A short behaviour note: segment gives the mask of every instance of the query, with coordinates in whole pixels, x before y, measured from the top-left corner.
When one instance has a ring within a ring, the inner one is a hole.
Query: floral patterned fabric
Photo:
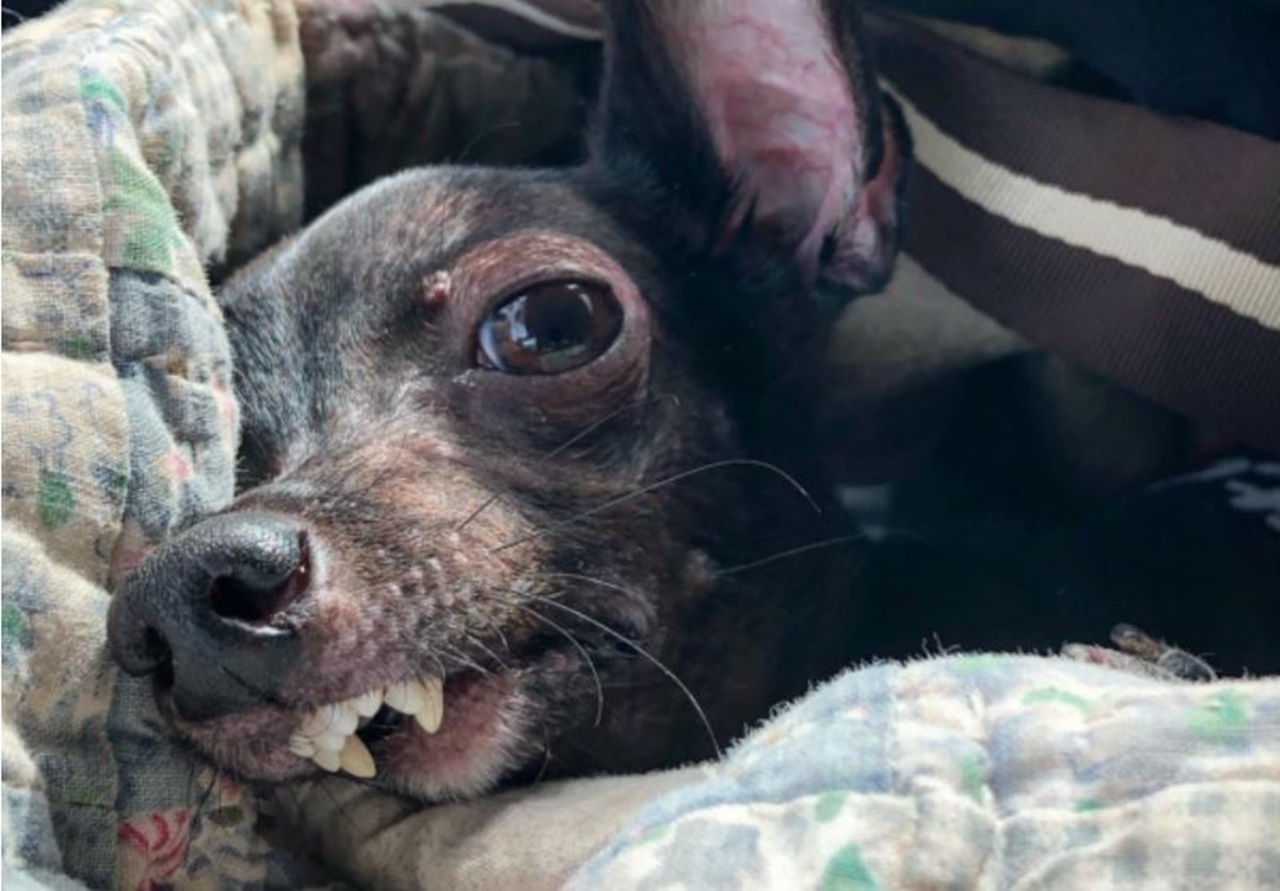
[[[989,888],[1280,888],[1280,679],[1196,684],[1170,683],[1061,659],[979,654],[872,667],[848,673],[800,700],[732,751],[709,780],[669,794],[653,804],[577,874],[573,889],[813,888],[831,891],[936,887]]]
[[[232,498],[238,422],[228,344],[205,270],[226,270],[302,224],[304,115],[323,120],[320,131],[357,135],[366,161],[380,159],[386,127],[334,102],[348,95],[423,121],[412,142],[424,154],[456,152],[510,116],[542,121],[533,150],[574,131],[582,106],[569,74],[544,61],[518,59],[409,4],[318,0],[76,0],[3,35],[3,505],[4,863],[7,879],[30,885],[150,888],[298,887],[294,866],[259,837],[260,814],[249,792],[173,744],[158,718],[147,683],[120,676],[103,647],[109,592],[153,545]],[[348,163],[330,149],[309,166],[326,186]],[[395,60],[419,59],[415,69],[390,70]],[[380,29],[389,39],[369,42],[362,37]]]
[[[263,243],[299,222],[303,67],[294,8],[289,2],[130,3],[104,0],[74,4],[4,36],[3,289],[3,479],[4,850],[6,870],[67,875],[95,887],[246,887],[282,879],[282,863],[254,833],[255,813],[244,791],[168,742],[144,683],[122,678],[111,667],[103,646],[108,590],[154,543],[231,499],[238,424],[228,346],[204,268],[225,258],[230,243]]]

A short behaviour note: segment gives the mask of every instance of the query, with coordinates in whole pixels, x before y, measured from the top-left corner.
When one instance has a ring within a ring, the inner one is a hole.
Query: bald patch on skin
[[[548,742],[568,733],[584,747],[558,751],[552,770],[571,773],[588,766],[596,742],[619,755],[621,765],[642,768],[667,747],[703,754],[709,734],[679,686],[650,681],[636,645],[718,697],[725,728],[751,720],[767,683],[727,684],[694,664],[675,629],[727,621],[727,641],[741,623],[752,647],[774,647],[756,616],[734,617],[762,576],[735,576],[725,585],[710,567],[740,560],[720,542],[756,540],[756,519],[739,510],[744,469],[730,461],[744,451],[719,384],[694,377],[702,329],[686,310],[719,273],[667,263],[595,194],[598,183],[522,171],[451,170],[417,171],[383,183],[338,207],[275,257],[276,265],[234,283],[221,298],[236,321],[236,347],[248,401],[253,484],[234,506],[292,518],[305,530],[313,559],[309,596],[276,618],[301,639],[298,667],[278,683],[278,696],[294,710],[261,724],[226,724],[261,737],[249,745],[230,732],[202,734],[200,744],[233,770],[266,778],[315,769],[305,758],[283,755],[307,710],[410,679],[443,676],[445,722],[432,738],[403,727],[369,740],[381,784],[433,799],[477,793],[537,762]],[[555,375],[507,375],[478,360],[478,331],[497,306],[534,285],[569,279],[597,286],[622,309],[620,329],[592,361]],[[812,516],[789,490],[762,494],[772,541],[776,516],[786,517],[785,539],[808,537]],[[602,713],[603,689],[628,689],[626,710]],[[700,563],[689,555],[694,537],[717,556]]]
[[[534,535],[535,525],[480,483],[466,467],[424,456],[420,441],[373,441],[346,455],[336,472],[344,477],[347,466],[358,470],[353,482],[376,481],[377,485],[365,485],[364,512],[388,519],[371,538],[358,510],[312,498],[301,504],[283,493],[288,487],[266,487],[242,498],[238,507],[297,516],[319,533],[313,537],[323,549],[308,611],[305,660],[315,667],[282,690],[283,695],[303,701],[337,701],[421,672],[423,652],[431,652],[437,643],[454,642],[463,629],[500,626],[516,637],[532,623],[519,609],[520,593],[540,589],[539,567],[546,565],[548,542]],[[369,647],[370,640],[384,642],[381,647]]]
[[[416,255],[443,256],[454,253],[488,221],[486,211],[493,198],[481,189],[460,184],[445,169],[428,172],[412,172],[381,181],[356,197],[358,212],[354,215],[347,211],[344,221],[353,219],[386,246],[389,255],[396,256],[395,252],[407,250]],[[361,232],[351,233],[349,223],[343,229],[346,238],[360,239]],[[411,181],[413,188],[405,188]]]
[[[499,283],[526,280],[534,272],[543,278],[555,275],[583,275],[607,280],[626,279],[628,275],[609,254],[586,240],[559,232],[535,229],[521,231],[481,244],[459,257],[455,265],[459,286],[482,290],[493,290]]]

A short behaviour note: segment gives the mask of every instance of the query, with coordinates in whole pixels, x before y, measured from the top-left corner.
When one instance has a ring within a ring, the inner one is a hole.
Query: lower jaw
[[[553,651],[516,671],[479,675],[470,672],[447,682],[444,719],[437,733],[428,734],[410,721],[403,729],[376,744],[373,750],[379,771],[377,782],[407,796],[432,801],[448,801],[476,797],[529,772],[543,770],[553,735],[565,727],[548,719],[554,710],[563,720],[568,702],[558,698],[579,676],[583,666],[576,651]]]
[[[402,793],[431,800],[447,800],[477,795],[492,789],[519,763],[527,748],[534,705],[523,692],[518,679],[510,674],[464,677],[446,685],[446,712],[438,732],[430,735],[410,721],[403,728],[375,745],[374,755],[379,771],[375,782],[382,782]]]
[[[381,738],[362,732],[375,761],[376,775],[364,782],[425,800],[453,800],[479,795],[494,788],[540,756],[545,747],[548,730],[537,699],[529,693],[526,682],[530,675],[542,678],[552,690],[577,670],[576,654],[554,652],[516,670],[489,674],[463,673],[446,680],[444,716],[439,729],[431,735],[406,716],[395,731]],[[288,735],[281,736],[281,726],[294,727],[293,715],[275,708],[219,720],[216,727],[178,725],[178,731],[215,762],[241,778],[257,784],[277,784],[326,776],[316,765],[289,752]]]

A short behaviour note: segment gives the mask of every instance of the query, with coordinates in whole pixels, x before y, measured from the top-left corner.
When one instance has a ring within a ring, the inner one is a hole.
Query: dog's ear
[[[609,36],[600,119],[594,137],[594,161],[614,169],[644,169],[679,218],[664,222],[696,250],[712,252],[738,248],[768,251],[793,263],[807,282],[836,288],[844,296],[875,290],[884,285],[896,252],[900,195],[910,150],[900,113],[875,85],[853,0],[606,0]]]

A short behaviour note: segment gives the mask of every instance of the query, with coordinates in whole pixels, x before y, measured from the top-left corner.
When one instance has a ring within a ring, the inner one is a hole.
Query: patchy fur
[[[223,765],[247,777],[278,781],[317,770],[286,747],[309,710],[408,678],[444,677],[444,722],[433,736],[412,725],[368,737],[380,784],[432,800],[480,793],[505,780],[599,770],[638,770],[704,756],[853,655],[858,603],[848,592],[858,553],[850,547],[807,547],[843,533],[813,443],[813,374],[823,353],[831,306],[888,275],[907,141],[871,84],[849,6],[797,1],[784,46],[723,78],[735,41],[706,56],[696,44],[717,29],[678,33],[684,5],[619,1],[611,7],[611,55],[594,157],[579,169],[560,171],[433,169],[398,175],[356,195],[241,273],[220,295],[235,353],[244,423],[242,493],[229,510],[174,539],[137,572],[112,609],[112,641],[126,668],[156,672],[159,699],[178,730]],[[607,339],[556,373],[510,373],[484,358],[481,333],[510,302],[565,281],[589,296]],[[723,104],[771,84],[770,99],[748,121]],[[735,25],[765,41],[768,4],[749,2]],[[800,41],[822,40],[795,91],[785,89]]]

